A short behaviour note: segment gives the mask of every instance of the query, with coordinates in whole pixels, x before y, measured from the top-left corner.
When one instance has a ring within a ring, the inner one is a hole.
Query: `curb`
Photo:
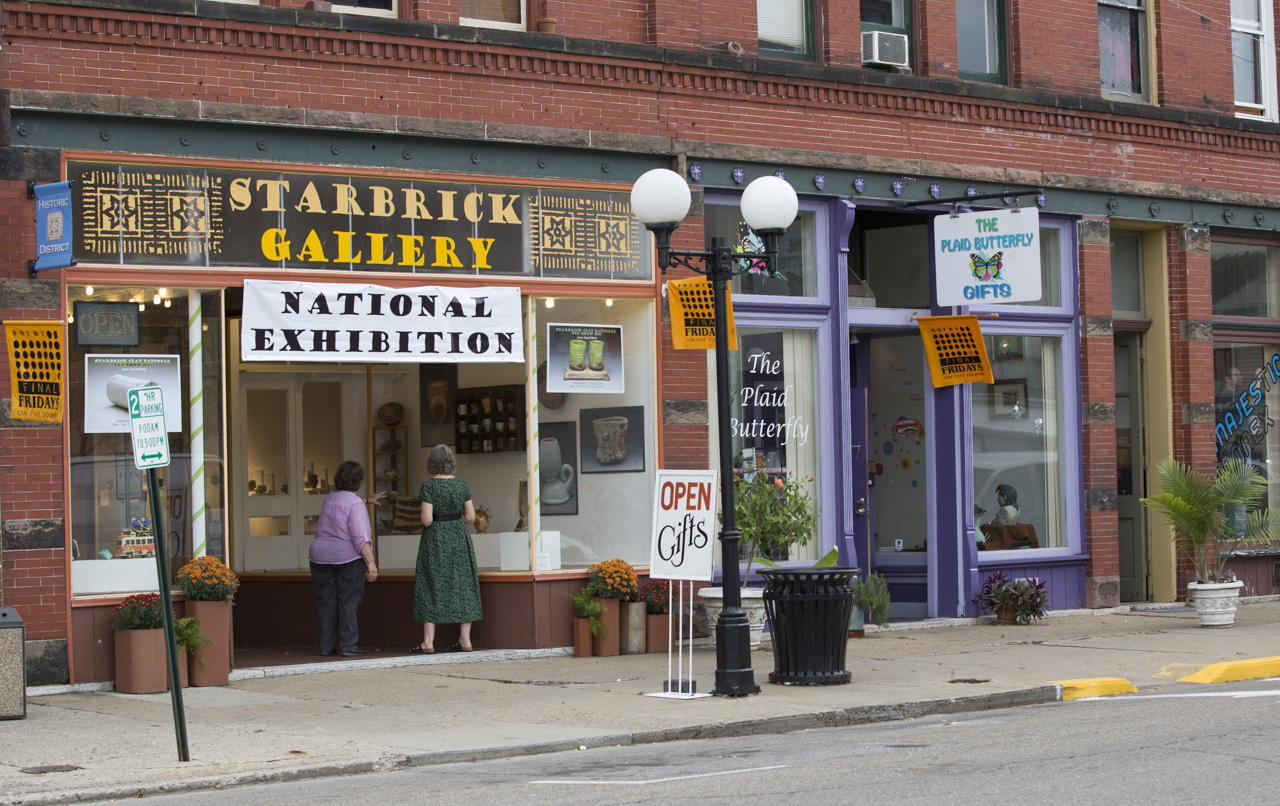
[[[1280,676],[1280,656],[1254,659],[1222,662],[1209,665],[1194,673],[1178,680],[1178,682],[1199,683],[1216,683],[1233,682]]]
[[[373,759],[315,766],[236,773],[228,776],[208,776],[150,786],[115,786],[46,793],[12,799],[0,799],[0,806],[52,806],[69,802],[118,800],[162,794],[173,794],[255,784],[284,782],[390,771],[398,769],[543,754],[589,748],[673,742],[694,739],[727,738],[861,725],[939,715],[992,710],[1057,702],[1063,700],[1063,688],[1055,684],[1035,688],[957,698],[871,706],[725,723],[709,723],[678,728],[620,733],[513,746],[404,755],[392,754]]]
[[[1138,691],[1137,687],[1127,680],[1119,678],[1082,678],[1055,681],[1051,681],[1050,685],[1059,685],[1062,689],[1062,699],[1066,701],[1128,693],[1134,693]]]

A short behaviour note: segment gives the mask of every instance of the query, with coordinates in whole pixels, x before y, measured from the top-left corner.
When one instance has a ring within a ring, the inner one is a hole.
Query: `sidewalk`
[[[1141,689],[1197,686],[1176,680],[1211,664],[1280,655],[1280,601],[1242,605],[1234,629],[1201,629],[1192,611],[1113,612],[1055,617],[1026,628],[959,622],[896,625],[848,643],[849,686],[785,687],[766,682],[773,662],[767,642],[751,656],[761,694],[743,698],[663,699],[637,695],[660,691],[668,670],[665,654],[576,659],[563,652],[477,652],[466,655],[372,657],[336,664],[237,671],[230,687],[183,690],[191,761],[178,763],[170,695],[123,695],[110,691],[56,693],[30,692],[27,719],[0,722],[0,804],[46,804],[351,773],[598,746],[783,731],[1058,701],[1062,692],[1049,681],[1090,677],[1123,677]],[[705,646],[692,654],[699,693],[714,687],[715,651]],[[22,770],[59,765],[78,768],[33,774]]]

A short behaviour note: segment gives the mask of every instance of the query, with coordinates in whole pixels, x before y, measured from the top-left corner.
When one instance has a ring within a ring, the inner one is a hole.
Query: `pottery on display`
[[[615,416],[593,420],[593,429],[597,442],[596,458],[603,465],[617,464],[625,460],[627,454],[626,443],[629,419],[622,416]]]
[[[392,402],[383,405],[378,411],[377,415],[380,422],[385,426],[389,427],[398,425],[402,421],[405,411],[403,404]]]
[[[440,427],[445,425],[448,408],[449,386],[448,381],[436,379],[429,382],[427,388],[428,411],[435,426]]]
[[[540,441],[540,477],[541,483],[540,492],[542,503],[550,505],[565,504],[570,499],[569,487],[574,477],[574,467],[562,461],[561,449],[557,438],[545,438]]]

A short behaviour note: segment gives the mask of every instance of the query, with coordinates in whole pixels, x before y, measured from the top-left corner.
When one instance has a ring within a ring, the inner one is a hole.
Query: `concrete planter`
[[[762,588],[742,588],[740,593],[742,608],[748,619],[750,634],[750,648],[754,650],[760,646],[765,618],[765,608]],[[699,590],[699,595],[704,598],[707,617],[714,638],[715,628],[720,614],[723,609],[723,587],[709,587]]]
[[[620,619],[620,654],[643,654],[647,651],[646,640],[646,615],[644,602],[621,602]]]
[[[1240,591],[1243,586],[1243,581],[1221,583],[1188,583],[1188,590],[1193,599],[1202,627],[1233,627],[1236,609]]]

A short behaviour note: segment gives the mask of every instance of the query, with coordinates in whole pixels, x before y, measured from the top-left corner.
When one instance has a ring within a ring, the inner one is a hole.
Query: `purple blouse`
[[[363,545],[371,542],[369,516],[361,497],[350,491],[334,491],[328,495],[323,503],[316,528],[316,535],[310,544],[309,555],[310,562],[325,565],[338,565],[348,563],[361,558],[360,550]]]

